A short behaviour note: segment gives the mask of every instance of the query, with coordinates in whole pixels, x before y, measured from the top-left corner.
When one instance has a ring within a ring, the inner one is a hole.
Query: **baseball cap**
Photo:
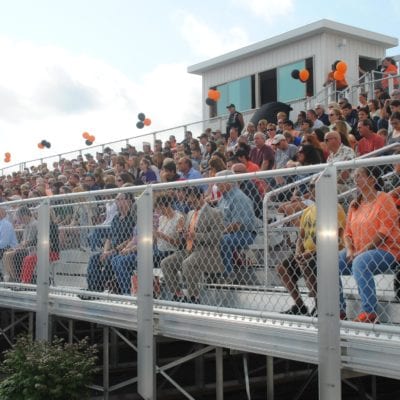
[[[227,106],[225,107],[228,108],[235,108],[235,105],[232,103]]]
[[[273,138],[272,143],[273,144],[275,145],[280,143],[280,141],[285,140],[286,140],[285,136],[282,134],[278,134]]]

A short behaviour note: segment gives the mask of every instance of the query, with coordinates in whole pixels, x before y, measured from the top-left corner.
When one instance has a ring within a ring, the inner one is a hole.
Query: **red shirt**
[[[357,148],[357,154],[360,156],[366,154],[383,147],[385,145],[385,141],[383,137],[375,133],[369,138],[367,138],[363,137],[358,143]]]

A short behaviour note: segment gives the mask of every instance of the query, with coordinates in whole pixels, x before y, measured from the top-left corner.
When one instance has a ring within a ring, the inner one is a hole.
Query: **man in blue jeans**
[[[88,290],[93,291],[103,291],[113,278],[113,273],[111,261],[115,257],[121,252],[132,239],[136,222],[136,212],[134,194],[125,192],[118,194],[115,200],[117,204],[118,212],[111,221],[110,233],[104,244],[102,251],[94,254],[90,257],[88,267],[87,274]]]
[[[233,251],[246,248],[254,242],[256,235],[256,218],[252,202],[239,188],[236,182],[228,182],[218,183],[218,189],[222,196],[218,204],[218,208],[222,211],[224,222],[224,232],[221,243],[221,255],[225,269],[224,276],[229,277],[233,270]],[[235,174],[231,171],[227,170],[218,172],[215,176],[228,176]]]

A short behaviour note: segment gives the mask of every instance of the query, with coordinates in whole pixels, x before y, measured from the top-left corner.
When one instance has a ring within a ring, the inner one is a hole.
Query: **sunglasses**
[[[274,131],[277,129],[273,128],[268,128],[267,131]]]

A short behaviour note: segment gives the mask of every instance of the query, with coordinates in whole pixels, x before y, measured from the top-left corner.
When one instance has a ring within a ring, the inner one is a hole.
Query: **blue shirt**
[[[127,216],[123,217],[119,214],[115,215],[111,222],[111,226],[109,236],[113,248],[119,245],[125,241],[131,239],[133,236],[134,229],[136,225],[136,217],[131,211]]]
[[[180,173],[181,178],[185,179],[186,180],[199,179],[203,178],[202,174],[197,170],[192,167],[188,172],[187,174]],[[207,190],[208,186],[206,185],[199,185],[198,187],[204,192]]]
[[[9,247],[13,248],[17,246],[17,240],[15,232],[13,227],[9,220],[6,218],[4,218],[0,220],[0,249],[4,249],[8,247]]]
[[[256,219],[252,202],[236,185],[232,189],[225,193],[223,195],[218,204],[218,208],[222,211],[224,220],[224,225],[227,226],[233,223],[241,223],[240,231],[247,231],[251,232],[255,231],[255,225]]]

